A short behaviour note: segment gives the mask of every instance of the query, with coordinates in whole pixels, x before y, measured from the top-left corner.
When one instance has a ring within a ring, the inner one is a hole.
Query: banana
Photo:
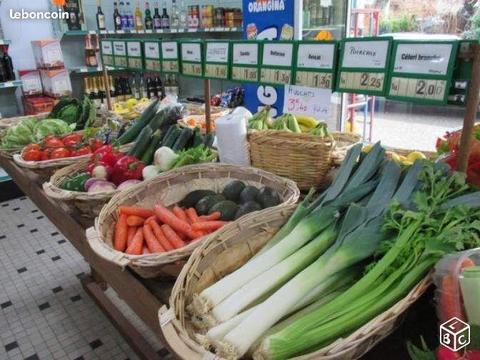
[[[292,132],[297,133],[301,133],[301,129],[300,129],[299,125],[295,116],[291,114],[286,114],[287,118],[287,126]]]
[[[314,118],[309,116],[303,115],[295,115],[296,118],[299,125],[302,125],[306,127],[311,129],[316,127],[318,125],[318,121]]]
[[[304,126],[306,125],[299,124],[300,130],[301,128],[302,133],[308,133],[311,129],[311,128]]]

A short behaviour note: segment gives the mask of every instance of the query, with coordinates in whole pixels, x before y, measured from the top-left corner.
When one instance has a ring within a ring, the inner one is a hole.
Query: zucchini
[[[134,156],[138,159],[141,159],[143,154],[147,148],[150,142],[150,139],[152,135],[152,130],[149,126],[145,126],[137,137],[133,146],[128,153],[128,155]]]
[[[194,130],[194,134],[193,138],[192,147],[196,147],[204,143],[204,138],[199,127],[196,127]]]
[[[165,137],[163,140],[162,146],[166,146],[167,147],[172,148],[180,134],[181,134],[181,130],[176,126],[171,126],[172,130],[168,136],[169,137],[165,136]]]
[[[168,138],[172,132],[173,131],[174,131],[175,126],[171,126],[165,131],[161,131],[161,138],[163,143],[164,141],[164,140]]]
[[[151,127],[154,132],[159,129],[162,125],[167,119],[166,114],[167,116],[167,113],[165,109],[161,109],[156,113],[150,121],[148,125]]]
[[[146,126],[150,121],[155,114],[158,108],[159,104],[159,100],[157,99],[150,104],[142,113],[134,125],[128,129],[125,133],[116,140],[116,144],[123,145],[129,143],[133,141],[138,137],[140,133]]]
[[[214,140],[215,138],[215,134],[210,132],[211,133],[206,134],[204,138],[204,144],[207,148],[211,148],[213,145]]]
[[[189,128],[183,128],[175,143],[172,148],[175,152],[179,151],[184,149],[193,135],[193,131]]]
[[[142,154],[141,161],[146,165],[150,165],[153,161],[154,154],[161,142],[161,132],[162,131],[159,130],[155,131],[151,138],[150,142],[146,150],[143,155]]]

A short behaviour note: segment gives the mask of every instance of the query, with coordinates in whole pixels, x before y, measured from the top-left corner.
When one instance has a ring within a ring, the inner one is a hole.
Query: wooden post
[[[206,133],[210,133],[211,131],[211,116],[210,95],[210,80],[205,78],[204,83],[204,89],[205,109],[206,129]]]
[[[480,79],[480,44],[472,44],[472,77],[468,89],[463,127],[460,143],[458,163],[458,170],[464,172],[466,171],[468,164],[468,160],[471,148],[473,130],[479,103]]]

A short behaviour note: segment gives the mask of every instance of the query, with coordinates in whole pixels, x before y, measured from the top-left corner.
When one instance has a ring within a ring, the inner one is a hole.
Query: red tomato
[[[70,151],[67,149],[63,147],[60,147],[53,149],[50,156],[51,159],[58,159],[63,158],[70,157]]]
[[[64,144],[60,139],[53,137],[48,139],[45,142],[45,148],[59,148],[64,147]]]
[[[37,150],[41,150],[41,148],[39,144],[33,143],[28,145],[23,148],[22,152],[28,151],[33,149]]]
[[[76,147],[82,140],[82,135],[77,133],[72,133],[62,138],[62,140],[65,146],[70,147]]]
[[[83,146],[82,148],[76,149],[71,152],[71,156],[73,157],[85,155],[90,154],[91,152],[90,148],[87,146]]]
[[[29,161],[40,161],[42,157],[42,151],[38,149],[30,149],[26,151],[24,151],[22,152],[22,156],[24,160]]]
[[[50,159],[51,153],[53,150],[52,148],[49,148],[45,149],[42,153],[41,160],[43,161],[45,160],[49,160]]]
[[[94,152],[98,149],[104,145],[102,140],[97,138],[93,138],[92,140],[91,138],[89,142],[92,152]]]

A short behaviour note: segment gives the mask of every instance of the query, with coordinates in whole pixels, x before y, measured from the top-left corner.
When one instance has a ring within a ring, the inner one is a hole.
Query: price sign
[[[260,82],[264,83],[277,85],[280,84],[289,84],[292,82],[293,66],[294,43],[290,41],[267,41],[263,43],[261,70],[260,73]]]
[[[129,69],[138,70],[143,70],[143,56],[142,58],[143,51],[142,42],[137,40],[126,40],[127,50],[127,64]]]
[[[180,43],[181,51],[182,74],[189,76],[202,77],[203,75],[202,56],[202,47],[203,43],[199,41],[185,41]]]
[[[102,61],[105,66],[113,66],[114,64],[113,50],[113,46],[112,41],[103,39],[102,38],[101,43]]]
[[[285,92],[283,112],[297,114],[312,116],[318,119],[327,119],[330,115],[332,89],[326,89],[314,88],[292,85],[285,85]]]
[[[114,65],[116,67],[127,67],[128,64],[127,61],[126,42],[122,40],[114,40],[113,43]]]
[[[446,104],[454,67],[454,63],[458,48],[458,41],[415,41],[399,40],[394,42],[393,49],[393,59],[391,67],[391,71],[392,75],[389,83],[388,94],[388,98],[428,104]]]
[[[228,79],[229,75],[229,69],[230,47],[230,42],[226,41],[205,41],[205,77],[207,78]]]
[[[160,41],[144,41],[144,54],[145,70],[157,72],[161,72],[161,66],[160,45]]]
[[[231,79],[240,82],[258,82],[259,78],[259,71],[260,57],[261,43],[254,41],[240,41],[232,44],[231,67]]]
[[[166,41],[161,43],[161,48],[162,70],[165,73],[177,73],[180,71],[179,60],[178,43],[175,41]]]
[[[388,37],[377,37],[375,38],[355,38],[343,40],[339,64],[340,68],[338,74],[336,87],[337,91],[343,92],[360,93],[372,95],[385,95],[388,77],[388,67],[391,50],[392,38]]]
[[[295,45],[296,59],[295,76],[294,81],[296,85],[319,88],[330,89],[334,88],[334,75],[336,60],[337,46],[337,42],[303,42],[303,41]]]

